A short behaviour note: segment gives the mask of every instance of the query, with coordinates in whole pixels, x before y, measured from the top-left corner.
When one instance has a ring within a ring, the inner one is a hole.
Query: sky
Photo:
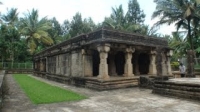
[[[71,20],[73,16],[74,16],[76,12],[80,12],[82,14],[82,18],[86,18],[91,17],[95,23],[98,23],[103,22],[104,18],[109,16],[112,12],[111,7],[118,7],[121,3],[122,5],[125,13],[127,11],[128,5],[128,1],[130,0],[0,0],[3,4],[0,6],[0,10],[2,14],[6,13],[8,9],[13,8],[17,8],[20,15],[21,16],[34,8],[34,9],[38,9],[40,18],[41,17],[45,17],[46,16],[49,18],[56,17],[57,20],[62,24],[64,20]],[[146,24],[150,26],[152,26],[158,19],[151,20],[151,16],[156,7],[156,4],[152,1],[154,0],[138,0],[140,7],[144,12],[146,14],[145,23]],[[176,29],[172,26],[168,26],[164,25],[166,26],[162,26],[158,32],[164,35],[165,34],[169,34]]]

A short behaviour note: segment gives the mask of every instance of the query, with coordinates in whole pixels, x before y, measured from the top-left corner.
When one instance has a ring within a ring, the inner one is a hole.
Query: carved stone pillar
[[[99,50],[100,60],[99,71],[99,75],[97,77],[101,79],[109,79],[108,70],[107,57],[108,59],[108,53],[110,50],[110,45],[108,44],[104,44],[106,45],[101,45],[97,46],[98,52]]]
[[[82,53],[83,65],[83,70],[82,68],[83,72],[83,76],[86,77],[92,77],[93,75],[93,67],[92,56],[92,52],[88,50],[82,49]]]
[[[171,66],[170,62],[171,58],[172,54],[173,56],[173,51],[171,49],[168,53],[167,51],[167,73],[168,75],[172,75]]]
[[[133,71],[132,58],[132,53],[136,50],[134,48],[128,47],[130,48],[126,48],[125,53],[126,53],[125,56],[125,62],[124,71],[124,75],[125,77],[129,77],[134,76]]]
[[[157,75],[156,65],[155,61],[156,63],[155,59],[156,61],[156,51],[151,51],[150,54],[150,59],[149,72],[148,74],[151,75]]]

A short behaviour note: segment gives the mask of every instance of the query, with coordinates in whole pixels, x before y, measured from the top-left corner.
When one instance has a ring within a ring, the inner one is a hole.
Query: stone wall
[[[76,50],[78,51],[72,51],[71,54],[71,76],[74,77],[81,77],[83,72],[82,69],[83,68],[82,65],[82,55],[80,50]]]
[[[3,104],[3,99],[5,91],[5,71],[0,71],[0,108],[2,108]]]

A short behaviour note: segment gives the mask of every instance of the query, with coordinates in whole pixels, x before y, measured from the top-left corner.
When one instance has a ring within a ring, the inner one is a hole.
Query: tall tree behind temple
[[[147,35],[148,29],[149,29],[146,25],[142,24],[143,20],[145,16],[144,14],[144,16],[140,16],[140,19],[139,16],[137,18],[133,17],[137,15],[137,14],[135,15],[134,13],[139,11],[133,11],[136,10],[140,10],[139,7],[137,4],[138,7],[136,8],[134,8],[135,5],[131,5],[130,3],[129,11],[130,12],[124,13],[124,11],[122,5],[118,6],[120,7],[112,8],[112,12],[110,16],[111,17],[106,17],[103,23],[103,26],[113,29],[124,31],[128,32],[141,34],[146,35]],[[129,2],[131,3],[133,2]]]
[[[146,16],[143,11],[143,10],[140,9],[140,6],[138,2],[136,1],[138,0],[130,0],[128,4],[128,11],[126,15],[128,23],[139,24],[143,24],[144,20],[145,20],[145,16]]]
[[[92,19],[90,18],[82,20],[82,17],[80,13],[79,12],[74,15],[73,19],[70,24],[70,26],[69,33],[71,37],[74,37],[81,34],[86,33],[93,31],[96,27],[96,26]]]
[[[53,40],[55,45],[56,44],[62,42],[63,40],[61,36],[62,36],[62,31],[60,23],[57,21],[55,17],[53,17],[50,21],[52,25],[51,29],[48,30],[48,33]]]

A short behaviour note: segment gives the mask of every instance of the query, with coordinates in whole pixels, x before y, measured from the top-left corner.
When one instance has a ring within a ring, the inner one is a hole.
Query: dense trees
[[[57,21],[55,17],[50,19],[46,17],[39,17],[39,11],[34,9],[25,13],[23,17],[18,17],[17,9],[11,8],[6,14],[1,16],[2,25],[0,27],[0,54],[1,52],[0,58],[4,61],[25,61],[31,59],[30,56],[40,51],[45,48],[63,41],[70,38],[75,37],[81,34],[86,33],[93,31],[98,28],[104,26],[114,29],[143,34],[152,35],[156,36],[155,31],[151,29],[146,25],[144,25],[145,13],[141,10],[137,0],[130,0],[128,4],[128,11],[124,12],[121,4],[119,7],[113,8],[110,17],[106,17],[104,22],[97,25],[93,22],[92,18],[82,18],[82,14],[78,12],[73,16],[72,21],[66,20],[61,24]]]
[[[25,61],[30,60],[31,62],[31,58],[30,56],[38,52],[47,47],[51,46],[51,45],[59,43],[69,38],[74,37],[83,33],[87,33],[94,30],[97,27],[91,18],[83,19],[82,18],[80,13],[76,13],[71,22],[70,23],[67,19],[61,26],[60,24],[56,19],[55,17],[51,19],[49,19],[46,17],[41,18],[39,15],[38,10],[32,9],[32,10],[25,13],[24,17],[18,17],[18,13],[16,8],[12,8],[5,14],[1,15],[1,19],[2,23],[0,27],[0,55],[1,61]]]
[[[150,27],[144,24],[145,16],[146,16],[140,6],[137,0],[129,0],[128,5],[128,9],[126,13],[122,5],[117,6],[111,8],[112,12],[109,17],[105,17],[105,20],[101,23],[95,24],[92,18],[83,18],[81,13],[77,12],[73,17],[72,20],[65,20],[62,24],[58,22],[56,18],[39,17],[39,11],[34,9],[27,12],[23,12],[25,16],[19,17],[19,12],[14,8],[9,9],[5,14],[1,15],[0,36],[0,59],[3,61],[24,61],[31,60],[30,56],[50,46],[61,42],[65,40],[70,38],[75,37],[81,34],[90,32],[95,30],[100,27],[107,27],[113,29],[129,32],[152,36],[157,37],[161,37],[162,35],[157,33],[157,29],[160,27]],[[159,26],[163,24],[175,24],[178,32],[174,32],[171,36],[165,36],[169,41],[170,46],[175,49],[174,52],[175,54],[173,58],[175,60],[181,56],[185,55],[188,48],[193,49],[197,52],[197,57],[200,56],[200,45],[198,44],[200,40],[199,35],[200,29],[199,25],[200,19],[200,8],[198,4],[193,0],[154,0],[157,5],[156,9],[152,16],[154,18],[160,17],[160,20],[154,26]],[[186,32],[179,32],[180,29]]]
[[[159,37],[160,35],[156,33],[156,28],[151,28],[143,23],[146,15],[144,14],[143,10],[141,10],[138,2],[136,1],[138,0],[130,0],[128,4],[128,10],[129,11],[125,12],[121,4],[119,7],[112,8],[112,12],[110,16],[111,17],[106,17],[103,23],[103,26],[113,29],[129,32],[152,36]]]
[[[73,16],[73,18],[70,24],[67,24],[70,26],[69,31],[70,36],[73,37],[74,37],[81,34],[86,33],[93,31],[96,27],[96,26],[92,19],[90,18],[84,19],[83,20],[81,15],[79,12],[74,15],[76,16]]]

